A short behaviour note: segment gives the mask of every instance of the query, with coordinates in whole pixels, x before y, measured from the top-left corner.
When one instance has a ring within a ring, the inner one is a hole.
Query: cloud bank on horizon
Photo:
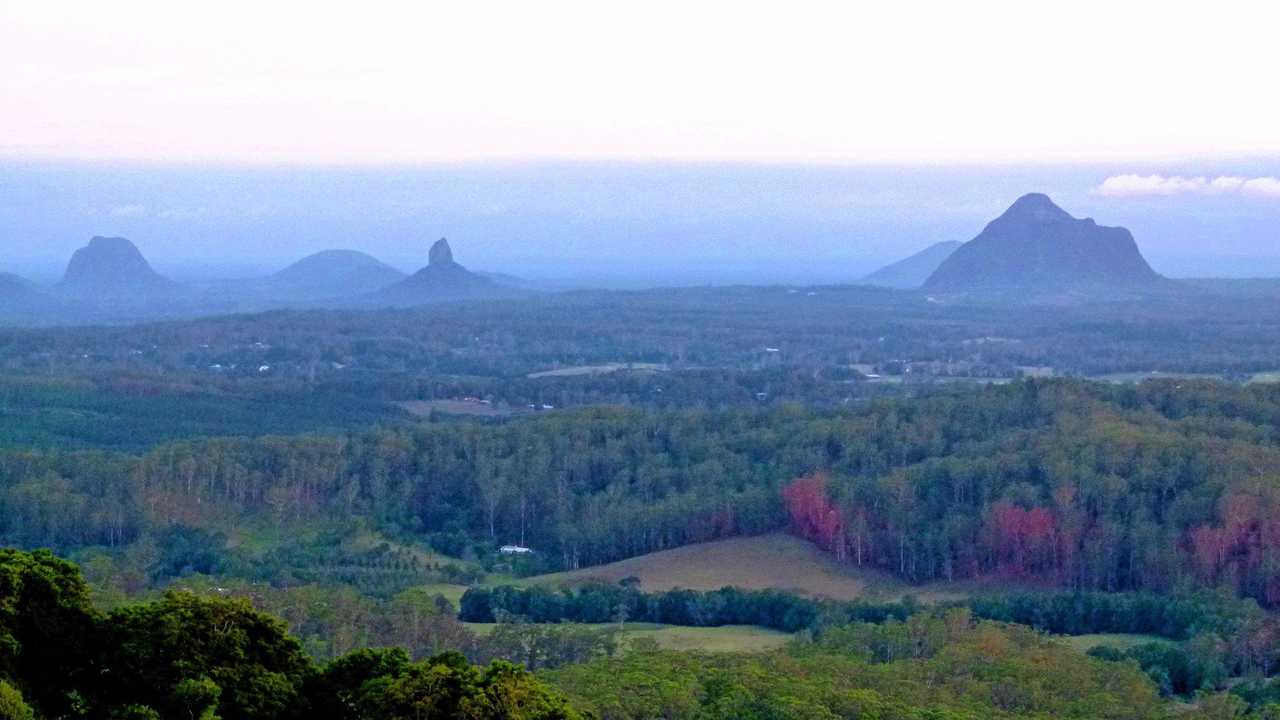
[[[1169,196],[1186,194],[1215,195],[1237,194],[1249,196],[1280,199],[1280,179],[1272,176],[1248,177],[1227,175],[1212,177],[1200,176],[1123,174],[1108,177],[1093,190],[1093,194],[1110,197],[1132,197]]]

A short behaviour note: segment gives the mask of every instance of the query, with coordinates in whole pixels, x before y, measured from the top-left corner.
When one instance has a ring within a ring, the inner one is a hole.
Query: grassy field
[[[781,589],[812,597],[825,597],[844,600],[862,598],[896,598],[910,591],[910,587],[883,573],[857,570],[842,564],[810,543],[783,533],[775,533],[754,537],[736,538],[681,547],[582,570],[545,575],[525,580],[529,584],[574,584],[593,581],[615,583],[627,577],[637,577],[644,591],[656,592],[679,588],[712,591],[729,585],[749,589]]]
[[[668,365],[656,363],[608,363],[599,365],[567,367],[544,371],[529,373],[527,378],[565,377],[604,374],[625,370],[651,372],[660,372],[669,370]]]
[[[793,636],[782,632],[754,626],[688,627],[640,624],[632,624],[625,627],[621,634],[621,642],[625,645],[631,641],[643,638],[653,639],[661,648],[675,650],[696,650],[708,652],[755,652],[776,649],[788,642]]]
[[[1123,651],[1138,645],[1149,643],[1169,643],[1170,641],[1157,636],[1136,634],[1090,634],[1084,635],[1063,637],[1065,641],[1073,647],[1083,652],[1098,646],[1110,647]]]
[[[1145,380],[1152,379],[1196,379],[1219,380],[1223,379],[1220,375],[1199,373],[1184,373],[1153,371],[1147,372],[1130,372],[1114,373],[1095,376],[1091,376],[1089,380],[1118,384],[1125,384],[1140,383]]]
[[[445,399],[447,400],[415,400],[395,403],[400,407],[416,416],[426,417],[435,412],[452,415],[458,415],[476,417],[507,417],[516,413],[512,410],[493,406],[493,405],[474,401]]]
[[[620,647],[625,648],[634,640],[645,639],[653,640],[662,648],[676,650],[695,650],[707,652],[752,652],[772,650],[781,647],[793,637],[783,632],[752,626],[690,627],[673,626],[647,623],[626,623],[618,636]],[[481,637],[493,631],[495,624],[467,623],[467,627]],[[596,628],[617,627],[613,625],[601,625]]]

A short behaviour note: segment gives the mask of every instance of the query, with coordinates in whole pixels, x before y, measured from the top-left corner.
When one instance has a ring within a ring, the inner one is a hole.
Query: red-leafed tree
[[[1048,509],[1039,507],[1024,509],[1007,501],[1001,501],[994,504],[988,512],[984,532],[984,539],[996,566],[1001,569],[1021,574],[1031,573],[1053,568],[1056,526],[1053,514]]]
[[[847,556],[842,516],[828,496],[826,476],[817,474],[796,479],[783,490],[783,497],[793,532],[836,554],[838,558],[843,559]]]

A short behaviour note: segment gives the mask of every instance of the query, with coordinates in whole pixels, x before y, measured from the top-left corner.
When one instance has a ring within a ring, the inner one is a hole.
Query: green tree
[[[34,720],[34,711],[27,705],[18,689],[3,680],[0,680],[0,720]]]

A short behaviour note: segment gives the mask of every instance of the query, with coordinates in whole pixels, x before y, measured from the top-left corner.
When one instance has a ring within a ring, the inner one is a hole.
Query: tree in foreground
[[[0,720],[77,717],[95,720],[157,720],[164,717],[197,720],[287,720],[316,717],[357,720],[578,720],[566,700],[520,667],[502,661],[478,668],[454,651],[413,663],[404,650],[360,650],[317,669],[281,621],[254,610],[246,600],[201,597],[187,592],[170,592],[157,601],[122,607],[105,616],[92,608],[79,569],[47,552],[0,551]]]

